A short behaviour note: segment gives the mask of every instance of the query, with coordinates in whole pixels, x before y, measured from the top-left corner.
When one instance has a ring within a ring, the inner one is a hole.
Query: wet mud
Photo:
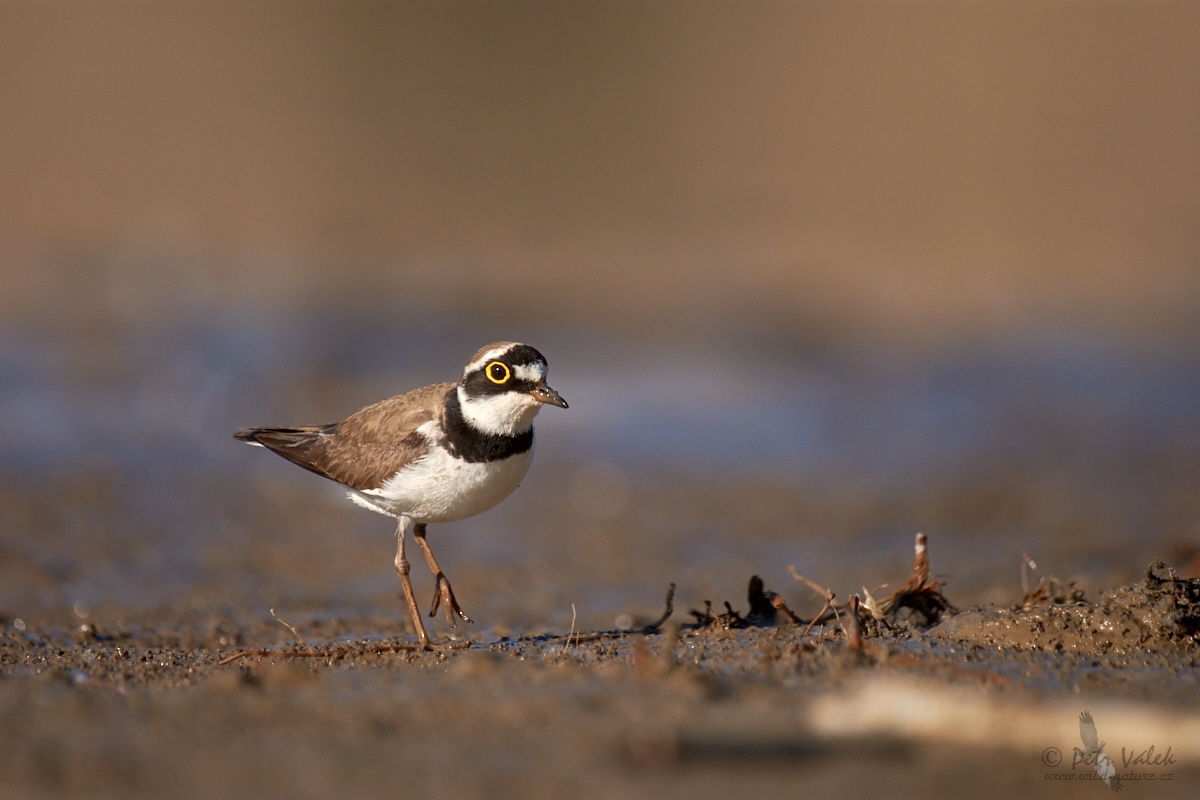
[[[886,787],[895,796],[951,796],[969,786],[973,796],[1003,797],[1017,790],[1047,797],[1064,790],[1038,754],[1056,745],[1069,753],[1075,706],[1089,705],[1111,726],[1134,708],[1147,737],[1200,734],[1200,579],[1181,578],[1160,562],[1149,566],[1141,581],[1105,592],[1092,603],[1078,592],[1031,592],[1010,607],[954,608],[931,580],[921,546],[910,578],[889,597],[842,601],[801,575],[793,586],[827,598],[812,620],[800,616],[757,575],[740,601],[703,602],[684,615],[671,586],[662,613],[646,608],[647,624],[635,630],[577,630],[524,637],[468,634],[420,652],[411,637],[364,637],[354,632],[387,627],[395,618],[342,618],[295,625],[281,618],[245,626],[217,616],[146,614],[133,621],[38,626],[6,618],[0,636],[0,772],[12,796],[302,796],[449,793],[468,796],[651,796],[664,791],[708,798],[770,791],[832,797]],[[1145,773],[1179,788],[1200,781],[1200,752],[1193,741],[1158,742],[1174,759]],[[956,721],[1010,733],[999,749],[954,728]],[[923,588],[946,602],[934,619],[912,595]],[[1092,791],[1082,768],[1055,765]],[[940,723],[925,731],[920,721],[930,715]]]
[[[1063,598],[1067,603],[1047,602],[1036,606],[1014,609],[975,609],[955,616],[929,632],[931,636],[965,645],[1072,653],[1089,656],[1127,656],[1138,653],[1194,653],[1200,631],[1200,580],[1180,578],[1159,561],[1149,566],[1142,582],[1108,591],[1093,604],[1080,597]]]
[[[81,342],[51,337],[0,340],[0,409],[11,424],[0,467],[0,797],[293,797],[433,795],[461,797],[1078,796],[1108,790],[1071,758],[1087,710],[1132,790],[1163,797],[1200,784],[1200,648],[1197,644],[1200,442],[1194,420],[1200,348],[1136,359],[1101,347],[886,356],[712,343],[703,347],[533,334],[572,410],[538,420],[538,455],[524,486],[487,515],[430,529],[429,540],[474,625],[427,624],[441,650],[417,652],[394,574],[392,524],[349,505],[338,488],[229,438],[243,424],[327,421],[394,391],[434,381],[494,334],[457,328],[434,342],[394,320],[338,319],[259,329],[235,318],[190,330]],[[423,606],[433,595],[432,577],[414,568],[413,585]],[[924,555],[914,551],[915,532],[928,531]]]

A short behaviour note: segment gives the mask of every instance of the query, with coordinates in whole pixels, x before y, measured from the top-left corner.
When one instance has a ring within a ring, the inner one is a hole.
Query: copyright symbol
[[[1062,760],[1062,755],[1060,750],[1055,747],[1047,747],[1042,754],[1042,760],[1045,765],[1050,767],[1054,767],[1060,764]]]

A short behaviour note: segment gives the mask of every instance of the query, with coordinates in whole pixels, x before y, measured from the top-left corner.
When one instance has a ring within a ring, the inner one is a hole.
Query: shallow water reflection
[[[917,529],[931,533],[935,571],[949,578],[951,598],[1011,602],[1019,589],[1020,553],[1028,551],[1059,578],[1090,580],[1097,588],[1137,576],[1151,557],[1183,559],[1200,541],[1200,422],[1200,345],[1142,352],[1114,342],[1053,337],[935,353],[818,349],[732,337],[686,342],[650,342],[560,330],[512,330],[376,316],[351,318],[332,315],[313,320],[230,317],[168,328],[91,332],[8,330],[0,341],[0,415],[7,423],[0,463],[4,525],[0,540],[0,615],[66,611],[77,601],[93,609],[192,607],[258,614],[269,606],[396,610],[389,522],[344,504],[337,487],[230,439],[239,425],[329,422],[377,399],[429,382],[451,379],[480,343],[503,336],[527,340],[548,355],[552,383],[572,404],[538,416],[538,460],[521,490],[489,515],[432,530],[431,538],[469,612],[499,625],[565,626],[575,603],[582,624],[611,626],[618,614],[657,613],[666,582],[679,582],[681,609],[707,600],[742,602],[749,574],[762,573],[770,587],[802,597],[783,570],[789,563],[844,593],[904,578]]]

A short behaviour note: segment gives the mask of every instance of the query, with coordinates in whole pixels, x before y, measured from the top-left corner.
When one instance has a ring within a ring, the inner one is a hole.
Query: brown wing
[[[446,395],[457,384],[443,383],[425,387],[374,404],[333,425],[290,428],[246,428],[234,433],[236,439],[262,445],[299,466],[355,489],[364,490],[377,488],[404,466],[424,455],[428,449],[426,439],[415,431],[417,427],[438,417],[444,405]]]

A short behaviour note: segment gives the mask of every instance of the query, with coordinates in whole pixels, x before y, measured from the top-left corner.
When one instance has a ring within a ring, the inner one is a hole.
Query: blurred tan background
[[[932,573],[956,607],[1013,607],[1045,576],[1099,604],[1110,588],[1139,584],[1154,560],[1200,575],[1200,2],[1077,0],[440,2],[0,0],[0,742],[0,796],[49,797],[394,795],[399,784],[451,796],[537,797],[542,786],[601,787],[592,794],[675,796],[856,796],[883,785],[894,796],[1064,796],[1036,755],[1053,737],[1019,755],[874,738],[831,745],[797,732],[806,700],[888,671],[992,694],[999,708],[1053,702],[1069,735],[1082,708],[1092,708],[1108,742],[1183,748],[1184,740],[1121,732],[1106,711],[1119,701],[1182,713],[1197,708],[1195,650],[1095,657],[1072,622],[1057,653],[970,646],[996,617],[962,617],[944,638],[880,640],[852,662],[792,629],[682,641],[684,668],[616,671],[550,667],[626,663],[632,654],[528,641],[502,662],[348,658],[316,680],[212,660],[245,646],[382,643],[407,634],[391,521],[348,504],[342,488],[230,437],[241,426],[329,423],[386,396],[453,377],[481,343],[513,337],[541,348],[570,410],[549,409],[537,418],[538,456],[520,490],[490,513],[431,529],[430,540],[475,624],[455,629],[475,641],[639,626],[659,613],[667,585],[676,586],[674,622],[710,602],[744,611],[752,574],[810,619],[824,599],[788,576],[788,565],[844,598],[862,590],[882,599],[910,573],[915,532],[927,532]],[[414,562],[416,596],[431,598],[434,576]],[[452,632],[439,617],[428,629],[441,642]]]
[[[240,307],[289,310],[358,304],[641,326],[705,325],[718,315],[835,334],[958,335],[1066,323],[1161,335],[1195,330],[1200,291],[1200,4],[1163,2],[689,3],[0,2],[0,311],[8,321],[149,318]]]

